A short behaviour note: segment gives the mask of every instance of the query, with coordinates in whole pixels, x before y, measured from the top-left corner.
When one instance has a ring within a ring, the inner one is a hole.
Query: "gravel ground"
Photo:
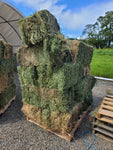
[[[89,114],[83,121],[81,125],[75,134],[74,138],[76,139],[71,142],[65,141],[67,140],[62,139],[51,133],[45,130],[34,124],[27,121],[25,116],[21,110],[22,104],[21,98],[22,99],[19,81],[17,75],[15,77],[15,81],[17,85],[16,99],[12,103],[11,105],[4,114],[0,116],[0,150],[85,150],[89,147],[87,143],[84,140],[83,136],[83,132],[88,130],[92,131],[91,125],[88,119]],[[93,89],[93,95],[94,101],[92,106],[92,110],[101,103],[102,99],[105,95],[106,93],[106,89],[111,88],[113,88],[113,82],[109,82],[100,80],[98,80],[96,85]],[[95,141],[93,145],[97,150],[113,150],[113,143],[104,140],[97,137],[95,137]],[[93,134],[87,134],[87,139],[89,143],[92,143],[94,138]],[[93,150],[93,148],[90,149]]]

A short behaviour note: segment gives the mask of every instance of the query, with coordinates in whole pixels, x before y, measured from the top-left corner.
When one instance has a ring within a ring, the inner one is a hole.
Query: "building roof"
[[[16,53],[17,48],[21,46],[22,44],[22,42],[19,30],[18,20],[22,19],[24,17],[20,11],[18,10],[12,5],[7,1],[5,0],[0,0],[0,39],[3,39],[6,43],[10,43],[12,44],[14,48],[14,52]]]

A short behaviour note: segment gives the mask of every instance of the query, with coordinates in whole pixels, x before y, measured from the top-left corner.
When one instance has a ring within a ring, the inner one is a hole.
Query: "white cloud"
[[[86,7],[80,8],[80,11],[78,12],[70,10],[68,8],[65,4],[63,5],[58,5],[58,2],[61,0],[26,0],[12,0],[15,1],[17,3],[21,3],[34,9],[34,11],[38,11],[42,9],[47,9],[52,13],[55,15],[59,22],[61,27],[67,29],[74,31],[74,30],[83,29],[85,25],[90,23],[94,23],[99,16],[104,15],[106,11],[113,10],[113,1],[110,0],[110,1],[107,0],[106,3],[99,3],[90,5]]]
[[[81,11],[77,12],[73,12],[70,10],[69,12],[69,10],[65,12],[63,12],[61,16],[63,17],[61,19],[62,23],[63,26],[69,28],[67,29],[75,30],[83,28],[86,24],[93,23],[94,23],[99,16],[101,16],[105,15],[105,12],[111,10],[113,10],[113,2],[105,2],[107,3],[96,4],[85,7],[79,10]]]

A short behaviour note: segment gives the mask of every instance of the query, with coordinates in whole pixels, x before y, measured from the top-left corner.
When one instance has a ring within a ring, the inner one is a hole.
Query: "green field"
[[[113,80],[113,49],[95,49],[94,51],[92,60],[91,65],[91,74],[95,76],[103,77],[108,78],[112,78]]]

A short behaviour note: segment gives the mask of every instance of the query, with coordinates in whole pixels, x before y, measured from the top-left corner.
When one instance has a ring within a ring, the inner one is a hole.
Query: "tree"
[[[113,11],[109,11],[105,13],[105,16],[100,16],[94,24],[90,24],[86,25],[84,30],[83,31],[83,35],[86,34],[87,34],[87,43],[92,45],[96,47],[97,48],[102,48],[106,46],[106,47],[110,47],[111,42],[113,42]]]
[[[113,43],[113,11],[108,11],[107,13],[106,11],[104,18],[103,16],[103,20],[101,24],[102,30],[102,32],[105,37],[107,44],[107,45],[109,48],[112,41]]]

